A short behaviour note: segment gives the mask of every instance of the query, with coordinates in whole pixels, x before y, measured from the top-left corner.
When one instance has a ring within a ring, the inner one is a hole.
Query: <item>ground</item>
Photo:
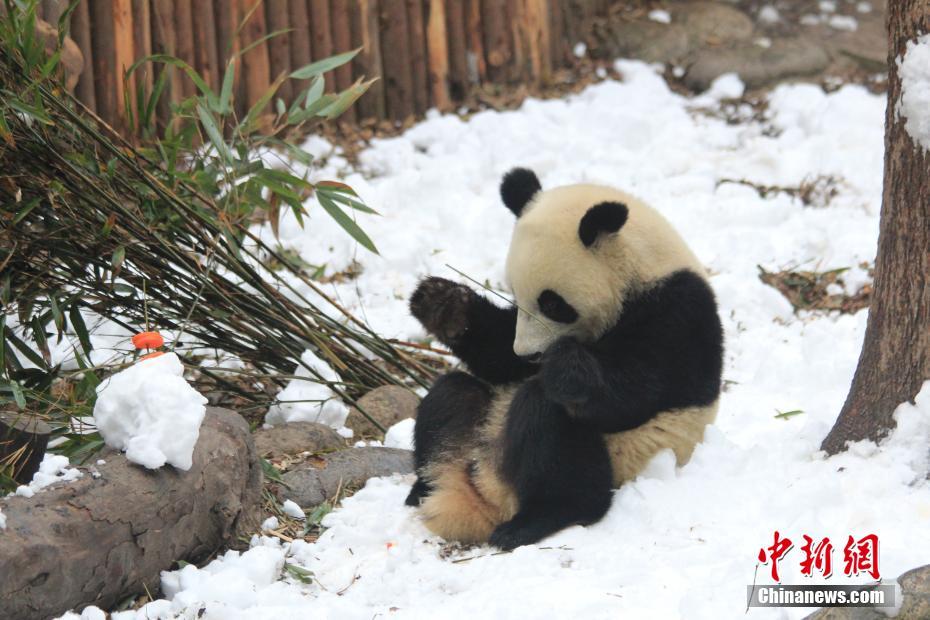
[[[716,98],[741,92],[740,81],[727,78],[704,95],[690,98],[674,93],[653,66],[623,60],[614,66],[619,79],[608,79],[564,99],[528,100],[515,111],[483,111],[467,119],[434,114],[398,137],[374,140],[352,165],[323,140],[311,141],[326,165],[312,174],[349,182],[380,215],[357,218],[379,247],[377,257],[358,247],[315,206],[304,230],[287,216],[280,224],[280,243],[329,275],[352,269],[350,278],[331,278],[328,292],[383,336],[422,341],[426,335],[406,311],[406,299],[426,273],[466,281],[458,272],[504,293],[503,264],[513,220],[496,195],[501,174],[517,164],[535,169],[545,187],[583,181],[615,185],[650,201],[677,227],[710,272],[726,334],[725,389],[718,418],[688,464],[676,469],[670,454],[660,454],[641,477],[617,491],[609,515],[595,526],[570,528],[538,544],[501,555],[486,547],[460,548],[431,536],[403,500],[413,479],[399,476],[374,480],[322,520],[327,531],[313,544],[256,537],[247,553],[230,552],[200,569],[192,565],[163,575],[163,598],[118,618],[168,618],[437,617],[579,617],[724,618],[744,616],[747,584],[771,582],[771,564],[757,566],[759,550],[772,544],[775,530],[795,543],[779,567],[783,583],[818,583],[800,574],[802,536],[830,537],[835,548],[833,584],[865,583],[869,576],[845,577],[842,550],[849,536],[879,535],[881,577],[890,578],[927,561],[930,543],[924,534],[930,507],[927,491],[930,389],[897,412],[899,428],[882,446],[864,442],[829,460],[817,450],[841,406],[853,374],[865,326],[866,310],[852,305],[845,312],[799,309],[759,273],[844,271],[825,285],[828,295],[855,298],[870,284],[868,266],[875,253],[882,184],[884,97],[852,84],[829,93],[814,85],[781,85],[754,106]],[[810,609],[753,609],[754,618],[801,618]],[[808,193],[800,189],[819,177],[835,179],[830,192]]]

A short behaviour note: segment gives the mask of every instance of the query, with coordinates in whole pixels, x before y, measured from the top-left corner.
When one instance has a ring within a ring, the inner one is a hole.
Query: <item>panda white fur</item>
[[[449,540],[490,543],[505,549],[537,541],[569,525],[593,523],[607,513],[613,488],[636,476],[658,451],[672,448],[680,465],[687,461],[717,411],[722,365],[722,333],[714,298],[700,263],[670,224],[655,210],[628,194],[600,185],[572,185],[543,191],[534,172],[517,168],[506,175],[500,188],[504,203],[517,217],[506,268],[516,307],[502,309],[464,285],[435,277],[424,280],[411,298],[411,312],[464,362],[469,372],[452,372],[440,378],[420,405],[414,435],[418,478],[406,503],[419,506],[428,529]]]

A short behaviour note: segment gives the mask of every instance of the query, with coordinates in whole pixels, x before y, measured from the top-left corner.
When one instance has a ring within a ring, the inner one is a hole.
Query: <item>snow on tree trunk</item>
[[[930,379],[930,155],[906,129],[906,120],[900,113],[902,85],[898,62],[910,42],[930,31],[930,0],[902,0],[888,3],[889,59],[888,102],[886,113],[884,191],[875,271],[873,300],[870,308],[864,344],[848,397],[836,423],[821,445],[830,455],[842,451],[849,440],[878,439],[894,426],[892,415],[899,403],[913,400],[925,380]]]

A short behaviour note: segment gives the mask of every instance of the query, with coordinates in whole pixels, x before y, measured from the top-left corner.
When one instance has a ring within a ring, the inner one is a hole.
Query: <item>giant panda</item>
[[[683,465],[716,415],[721,383],[723,336],[715,299],[701,264],[669,223],[655,210],[630,195],[606,186],[579,184],[543,190],[533,171],[517,168],[506,174],[499,188],[503,202],[517,218],[506,262],[506,273],[514,297],[513,307],[500,307],[465,285],[432,276],[422,281],[409,300],[412,314],[462,361],[469,372],[455,371],[439,377],[419,406],[414,432],[414,456],[417,478],[405,503],[419,508],[427,528],[447,540],[493,545],[506,550],[538,541],[572,524],[593,524],[607,513],[614,488],[636,476],[657,452],[669,447]]]

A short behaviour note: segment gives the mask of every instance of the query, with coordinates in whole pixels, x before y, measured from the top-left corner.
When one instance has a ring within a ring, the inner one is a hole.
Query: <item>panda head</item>
[[[699,263],[675,231],[661,215],[634,197],[609,187],[581,184],[542,190],[539,180],[531,170],[517,168],[505,175],[500,189],[503,202],[517,217],[506,264],[507,277],[519,309],[513,350],[519,356],[532,356],[544,352],[558,337],[571,336],[585,342],[594,341],[617,322],[626,299],[677,269],[689,268],[702,273]]]

